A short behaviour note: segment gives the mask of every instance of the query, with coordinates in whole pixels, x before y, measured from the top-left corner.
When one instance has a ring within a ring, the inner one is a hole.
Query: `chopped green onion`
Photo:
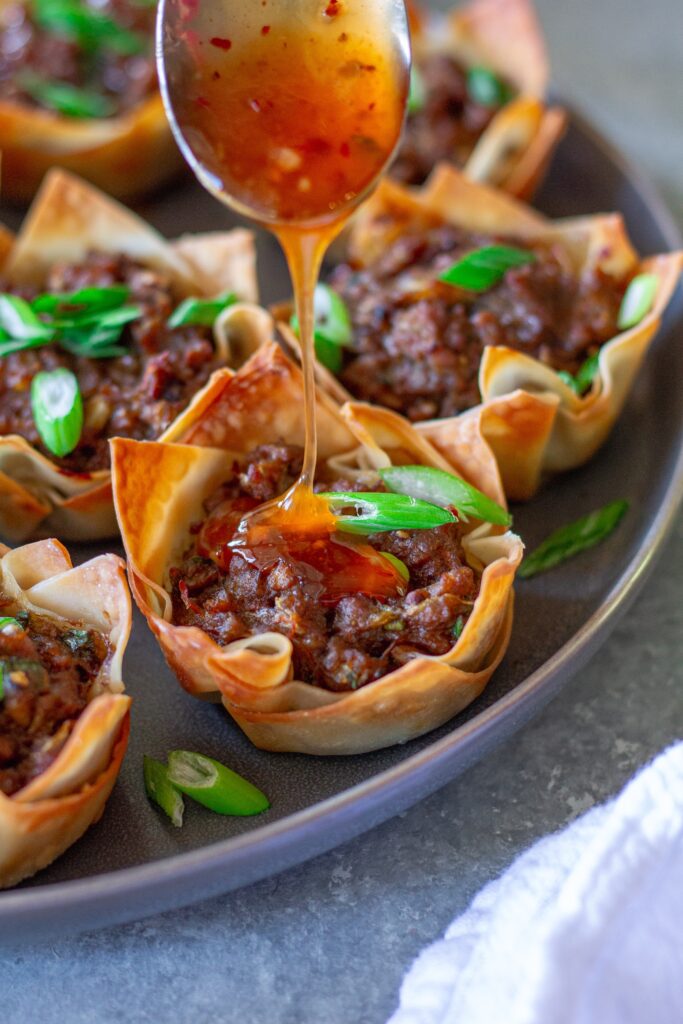
[[[341,369],[343,360],[341,349],[350,345],[353,337],[353,329],[348,309],[342,297],[328,285],[321,283],[316,286],[314,294],[314,334],[315,350],[318,360],[332,372],[337,374]],[[299,323],[296,315],[291,315],[290,326],[299,337]]]
[[[409,115],[418,113],[425,108],[427,97],[427,91],[424,79],[417,66],[413,63],[411,67],[409,95],[407,101],[407,112]]]
[[[632,279],[623,297],[618,316],[617,323],[620,330],[625,330],[638,324],[651,309],[658,289],[659,279],[656,274],[646,273],[638,275]]]
[[[46,80],[26,71],[18,79],[21,89],[42,106],[69,117],[80,118],[104,118],[114,114],[116,107],[114,101],[104,95],[54,80]]]
[[[337,528],[344,532],[363,534],[396,530],[429,529],[456,521],[452,513],[431,503],[401,494],[378,492],[327,492],[319,496],[325,499],[336,518]]]
[[[531,251],[505,245],[490,245],[470,252],[439,276],[439,280],[462,289],[479,292],[487,291],[501,280],[508,269],[534,262],[537,256]]]
[[[217,813],[230,815],[247,816],[258,814],[268,809],[270,805],[268,798],[256,787],[241,776],[214,759],[191,751],[178,750],[170,753],[168,760],[168,778],[171,784],[183,793]]]
[[[74,654],[91,645],[91,633],[87,630],[74,628],[65,633],[62,637],[62,641]]]
[[[93,52],[100,48],[110,49],[122,56],[133,56],[144,52],[147,47],[147,42],[143,35],[123,27],[111,18],[90,7],[75,0],[34,0],[33,4],[35,16],[40,26],[50,32],[75,41],[87,52]]]
[[[467,73],[467,87],[470,98],[480,105],[487,107],[501,107],[512,98],[513,90],[502,80],[488,68],[481,66],[472,66]]]
[[[498,525],[511,526],[512,518],[508,512],[497,503],[468,483],[455,475],[434,467],[420,466],[397,466],[379,470],[379,475],[390,491],[420,499],[442,508],[454,507],[464,516],[469,516]]]
[[[59,316],[73,317],[83,313],[91,314],[118,308],[125,303],[130,293],[130,288],[125,285],[114,285],[99,287],[85,287],[69,293],[45,293],[39,296],[30,303],[35,313],[43,313]]]
[[[28,302],[17,296],[3,293],[0,297],[0,326],[9,338],[19,341],[46,341],[52,338],[55,330],[40,321]]]
[[[15,626],[23,630],[23,628],[16,618],[12,617],[0,617],[0,631],[4,629],[7,626]]]
[[[33,418],[40,436],[47,449],[60,458],[75,450],[80,438],[83,424],[83,407],[81,394],[76,376],[64,367],[51,371],[40,372],[33,379],[31,386],[31,402]]]
[[[627,500],[618,500],[582,518],[555,531],[528,556],[523,561],[518,572],[519,578],[528,578],[545,571],[581,552],[598,544],[612,533],[629,507]]]
[[[582,396],[588,391],[592,384],[599,367],[599,352],[587,358],[574,376],[566,371],[559,371],[558,375],[577,395]]]
[[[386,551],[380,551],[379,553],[386,559],[388,560],[397,572],[406,583],[409,582],[410,576],[408,568],[403,561],[391,553]]]
[[[181,827],[183,823],[184,803],[182,796],[169,780],[168,769],[164,764],[147,755],[143,755],[143,770],[146,793],[150,800],[157,804],[168,816],[176,827]]]
[[[457,641],[463,633],[465,622],[463,615],[458,615],[452,628],[452,635]]]
[[[222,311],[235,303],[238,299],[234,293],[227,293],[214,299],[208,299],[188,298],[179,305],[168,320],[168,327],[173,328],[190,325],[196,325],[212,327],[216,319]]]

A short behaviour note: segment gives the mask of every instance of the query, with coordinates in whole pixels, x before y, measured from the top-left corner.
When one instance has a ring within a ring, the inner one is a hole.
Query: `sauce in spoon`
[[[401,0],[240,0],[233,4],[211,0],[164,0],[160,10],[159,52],[162,87],[179,143],[202,183],[220,199],[271,229],[280,241],[290,269],[299,321],[305,389],[305,452],[300,479],[284,496],[247,514],[239,526],[234,544],[246,544],[252,550],[284,541],[287,535],[330,536],[336,523],[326,503],[312,492],[316,460],[316,431],[313,340],[313,293],[324,251],[386,167],[399,141],[407,96],[409,60],[405,9]]]

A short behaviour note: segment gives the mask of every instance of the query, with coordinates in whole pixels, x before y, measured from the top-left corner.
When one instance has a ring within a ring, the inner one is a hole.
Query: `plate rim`
[[[271,848],[274,856],[306,830],[324,828],[324,823],[346,819],[359,803],[385,805],[402,791],[405,779],[429,767],[433,775],[441,768],[443,777],[424,792],[434,791],[458,772],[447,773],[449,762],[456,754],[468,763],[467,753],[475,744],[490,747],[505,736],[505,723],[514,715],[524,722],[541,709],[596,651],[639,593],[655,565],[670,534],[683,501],[683,449],[681,445],[659,507],[635,552],[599,607],[560,649],[513,689],[467,721],[404,760],[331,797],[241,835],[158,860],[67,881],[0,893],[0,923],[19,922],[27,931],[65,910],[73,914],[143,894],[139,914],[129,909],[107,917],[99,926],[139,918],[203,899],[190,892],[155,908],[153,898],[172,882],[181,883],[204,872],[209,873],[258,849],[261,856]],[[609,141],[578,108],[564,101],[572,125],[632,184],[671,249],[683,248],[683,233],[649,176]],[[310,854],[279,862],[275,874],[320,853],[400,812],[404,805],[396,806],[353,832],[311,849]],[[221,891],[250,885],[268,873],[259,872],[234,886],[222,885]],[[81,921],[80,930],[98,927],[98,921]]]

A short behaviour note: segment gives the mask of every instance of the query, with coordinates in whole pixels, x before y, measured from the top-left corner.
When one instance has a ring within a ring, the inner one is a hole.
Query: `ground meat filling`
[[[93,1],[82,6],[111,19],[122,28],[137,33],[144,45],[140,53],[124,54],[107,45],[84,47],[79,41],[41,26],[34,15],[31,3],[13,3],[3,9],[0,18],[0,99],[35,107],[42,105],[35,91],[26,84],[31,79],[72,86],[103,97],[109,108],[107,116],[120,115],[139,103],[156,90],[156,79],[153,46],[156,5],[126,0],[106,0],[97,3]]]
[[[388,247],[377,263],[363,270],[348,263],[335,268],[328,281],[348,304],[353,326],[353,345],[343,350],[344,362],[339,378],[355,397],[397,410],[414,421],[452,416],[480,402],[477,378],[484,347],[492,344],[514,348],[556,369],[575,374],[581,364],[617,332],[618,313],[627,283],[596,269],[576,277],[560,244],[540,245],[489,236],[476,236],[448,226],[435,226],[418,233],[406,233]],[[489,244],[515,245],[535,251],[536,261],[507,271],[502,281],[484,293],[465,292],[439,281],[437,277],[470,251]]]
[[[477,104],[468,91],[466,69],[451,57],[441,54],[426,57],[418,66],[424,88],[425,98],[424,105],[417,111],[409,113],[399,153],[390,171],[393,178],[407,185],[418,185],[423,183],[439,161],[446,160],[461,167],[465,165],[478,140],[500,107]]]
[[[168,328],[167,320],[179,301],[163,276],[125,257],[92,253],[84,264],[55,265],[41,291],[67,293],[89,286],[104,287],[123,283],[131,289],[128,302],[141,307],[142,315],[124,328],[120,343],[128,350],[124,356],[100,359],[76,356],[55,345],[23,350],[0,358],[0,435],[19,434],[64,468],[73,472],[89,472],[109,466],[108,439],[117,435],[142,440],[156,439],[176,418],[218,365],[211,328],[199,327]],[[59,366],[69,367],[77,376],[84,402],[84,428],[77,448],[65,458],[57,459],[42,445],[31,413],[30,382],[40,370],[52,370]],[[22,290],[22,297],[32,298]]]
[[[296,479],[301,466],[302,450],[282,445],[262,446],[235,467],[234,477],[205,502],[206,519],[192,527],[193,539],[181,563],[170,572],[174,624],[200,627],[222,646],[256,632],[275,631],[288,636],[294,647],[294,677],[334,691],[355,690],[395,669],[418,654],[443,655],[453,646],[470,613],[479,591],[480,577],[466,564],[458,522],[430,530],[393,531],[365,538],[376,552],[390,552],[407,566],[411,578],[392,596],[381,600],[362,592],[361,585],[348,586],[348,591],[332,601],[321,600],[319,588],[311,587],[310,576],[298,562],[280,553],[261,569],[245,558],[234,554],[228,564],[210,555],[211,541],[221,524],[234,528],[245,511],[279,494]],[[370,481],[331,480],[317,486],[327,490],[379,490],[376,475]]]
[[[0,678],[2,682],[2,696],[0,700],[0,792],[11,796],[49,767],[65,744],[76,720],[88,703],[93,682],[108,654],[107,643],[98,632],[22,610],[0,598],[0,616],[15,618],[19,624],[0,625]]]

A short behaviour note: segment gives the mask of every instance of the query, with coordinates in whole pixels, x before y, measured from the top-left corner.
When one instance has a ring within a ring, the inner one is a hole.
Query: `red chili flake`
[[[330,0],[324,12],[326,16],[332,18],[336,16],[340,13],[341,7],[341,0]]]
[[[349,40],[348,39],[348,35],[345,31],[337,38],[340,43],[344,43]]]
[[[316,155],[323,155],[329,152],[331,148],[330,144],[325,139],[317,137],[307,138],[303,143],[296,146],[298,150],[307,154]]]
[[[212,74],[212,78],[215,80],[220,80],[221,76],[219,71],[215,70]]]
[[[350,147],[348,142],[343,142],[340,148],[340,154],[344,157],[350,157]]]
[[[263,25],[261,29],[261,34],[264,36],[268,35],[270,31],[271,26],[269,25]]]
[[[210,103],[206,98],[202,96],[198,96],[196,100],[197,105],[210,110]]]
[[[188,584],[183,580],[181,580],[178,585],[179,594],[183,603],[187,609],[196,613],[200,613],[201,609],[196,602],[190,598]]]
[[[225,38],[217,37],[212,37],[210,40],[211,45],[224,50],[230,50],[232,46],[231,40]]]
[[[369,111],[373,111],[374,110],[376,106],[376,102],[373,102],[369,104],[368,109]]]

